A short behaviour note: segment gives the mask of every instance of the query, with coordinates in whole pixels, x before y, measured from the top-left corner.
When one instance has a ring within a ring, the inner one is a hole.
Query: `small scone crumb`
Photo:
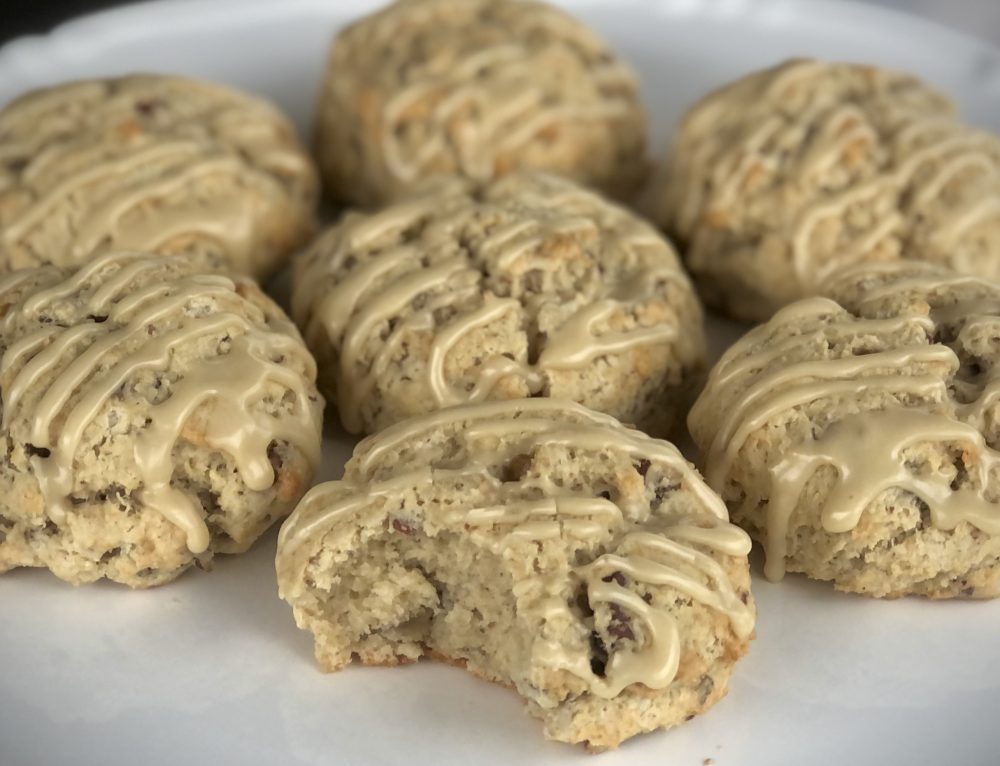
[[[749,537],[728,521],[725,506],[674,447],[575,404],[544,398],[460,406],[405,421],[359,443],[342,480],[314,487],[281,529],[276,563],[281,597],[292,605],[298,626],[314,633],[316,659],[326,671],[341,669],[355,657],[365,664],[391,665],[430,656],[458,665],[481,677],[516,689],[550,738],[604,751],[641,732],[675,726],[706,710],[725,694],[734,664],[745,652],[756,621],[748,570]]]

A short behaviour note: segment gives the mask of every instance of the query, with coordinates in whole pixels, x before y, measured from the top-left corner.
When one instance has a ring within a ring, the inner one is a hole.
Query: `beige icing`
[[[846,315],[843,309],[836,302],[826,298],[817,297],[802,300],[785,307],[775,314],[772,322],[760,326],[747,335],[739,344],[738,348],[743,351],[743,355],[729,354],[714,367],[710,373],[707,387],[713,391],[723,390],[731,383],[751,372],[765,368],[772,362],[794,351],[813,337],[821,336],[826,337],[841,334],[849,336],[901,332],[909,326],[920,327],[929,337],[934,328],[934,321],[928,317],[910,316],[863,320],[850,317],[848,321],[829,322],[809,333],[793,335],[781,341],[769,343],[766,351],[759,349],[752,353],[744,353],[750,347],[766,340],[772,327],[825,316]],[[702,412],[704,405],[696,403],[692,411]]]
[[[500,378],[510,375],[518,375],[526,378],[530,391],[540,391],[544,385],[544,377],[533,370],[525,358],[511,359],[504,357],[492,357],[479,368],[476,385],[468,392],[458,391],[445,380],[445,364],[448,354],[467,332],[497,321],[509,312],[519,312],[520,306],[518,301],[511,299],[500,299],[483,305],[480,309],[470,312],[441,328],[431,346],[428,362],[428,369],[430,386],[438,405],[445,407],[471,402],[477,402],[487,398]]]
[[[616,550],[574,570],[571,579],[584,582],[591,605],[610,602],[627,611],[642,625],[643,642],[633,650],[614,652],[602,678],[592,672],[588,653],[539,635],[533,650],[537,659],[551,667],[564,669],[586,681],[593,694],[609,699],[634,682],[660,690],[675,678],[682,642],[669,611],[649,603],[606,577],[617,571],[641,583],[670,586],[726,616],[736,634],[745,638],[753,629],[754,611],[742,601],[722,566],[695,545],[735,557],[747,556],[751,545],[746,533],[729,523],[725,507],[672,445],[626,429],[612,419],[567,402],[533,399],[460,406],[399,423],[360,443],[343,482],[330,482],[313,489],[280,531],[277,565],[281,584],[301,581],[319,539],[340,524],[354,525],[359,514],[377,507],[381,499],[436,482],[462,480],[490,486],[501,502],[486,507],[443,509],[427,519],[469,535],[500,556],[513,543],[573,537],[588,541],[622,535]],[[628,509],[604,498],[576,495],[541,478],[548,497],[525,498],[537,490],[537,481],[503,482],[491,476],[479,459],[500,463],[512,454],[560,442],[588,451],[614,450],[661,465],[681,476],[686,491],[694,491],[711,515],[663,521],[655,533],[636,530],[625,517],[646,517],[649,508]],[[388,467],[403,444],[419,450],[421,441],[451,424],[461,430],[467,451],[464,468],[412,470],[382,481],[369,482],[375,471]],[[569,606],[569,581],[541,572],[515,590],[519,614],[537,614],[542,620],[577,622]],[[499,442],[510,442],[502,453],[496,450]]]
[[[685,529],[681,526],[679,536],[673,529],[661,534],[638,532],[629,533],[616,553],[604,555],[580,571],[587,581],[590,604],[603,602],[617,605],[637,616],[644,625],[650,639],[645,647],[637,651],[613,653],[603,679],[590,677],[591,689],[598,696],[610,698],[632,683],[642,683],[654,689],[664,688],[672,682],[678,668],[681,646],[680,637],[669,613],[654,606],[612,580],[604,580],[615,572],[621,572],[627,577],[638,582],[671,587],[726,616],[738,636],[748,637],[753,629],[754,615],[732,587],[724,569],[714,558],[692,547],[683,540]],[[698,528],[699,542],[715,550],[722,550],[732,530],[726,526]],[[739,553],[729,555],[745,555],[750,551],[744,540]],[[716,531],[723,532],[717,543]]]
[[[567,52],[577,47],[595,58],[587,73],[596,87],[588,89],[585,100],[567,100],[566,94],[554,99],[535,75],[539,60],[530,54],[526,43],[501,42],[464,52],[445,72],[415,71],[407,77],[405,85],[385,103],[379,122],[386,169],[397,181],[413,182],[436,168],[442,156],[453,154],[461,175],[480,181],[494,177],[502,157],[515,155],[553,125],[606,121],[630,116],[636,108],[630,96],[636,87],[633,73],[614,57],[603,55],[606,46],[575,20],[550,8],[533,8],[532,26],[546,31]],[[391,41],[399,38],[401,25],[413,25],[415,15],[424,12],[411,6],[405,13],[398,9],[382,17],[371,33],[376,40]],[[414,141],[407,128],[415,114],[423,114],[418,140]],[[521,32],[526,40],[532,30],[526,29]]]
[[[894,276],[879,285],[868,285],[859,300],[862,306],[872,306],[892,296],[919,296],[927,300],[930,308],[927,321],[939,326],[960,323],[959,341],[968,334],[983,331],[985,326],[1000,323],[1000,294],[997,283],[981,277],[957,274],[935,268],[919,269],[907,274],[898,273],[898,265],[886,264],[867,268],[849,270],[837,278],[848,285],[867,274]],[[960,420],[976,425],[981,431],[986,427],[986,414],[1000,396],[1000,369],[994,367],[977,383],[954,380],[952,385],[973,390],[973,400],[955,407]]]
[[[49,269],[26,269],[11,272],[0,276],[0,296],[9,296],[14,291],[33,278],[49,273]],[[7,306],[0,303],[0,319],[3,316]],[[4,299],[10,301],[8,297]]]
[[[419,249],[409,244],[391,244],[392,237],[406,228],[423,224],[446,244],[470,213],[472,202],[463,199],[460,186],[455,194],[441,193],[401,203],[372,216],[345,221],[331,252],[319,255],[297,276],[292,312],[305,321],[305,335],[311,345],[326,339],[338,352],[336,387],[342,421],[349,432],[362,431],[360,407],[391,361],[406,329],[433,333],[426,364],[426,382],[436,407],[488,399],[500,379],[511,376],[521,378],[529,394],[544,392],[551,371],[582,369],[601,356],[620,354],[638,347],[664,345],[680,339],[673,321],[619,331],[609,328],[614,317],[656,296],[657,282],[685,279],[679,265],[667,261],[635,269],[623,282],[604,285],[605,296],[581,305],[549,333],[539,358],[532,365],[525,357],[491,356],[472,372],[472,387],[463,390],[449,383],[445,372],[449,353],[468,333],[512,314],[517,322],[515,331],[524,331],[525,309],[520,300],[494,297],[469,256],[446,257],[428,265],[422,260],[435,246]],[[547,242],[556,238],[592,236],[596,226],[593,219],[568,213],[543,219],[518,220],[495,225],[480,247],[481,258],[492,270],[509,268],[515,260],[526,259],[539,269],[554,269],[552,259],[533,255]],[[608,237],[607,246],[623,253],[664,244],[640,225]],[[424,306],[392,328],[374,359],[364,357],[381,328],[420,297]],[[436,326],[435,311],[445,306],[459,313],[441,326]],[[381,238],[390,241],[374,254],[354,255],[361,247],[374,249]],[[344,273],[347,258],[365,259]],[[568,204],[586,192],[564,193]],[[439,241],[433,233],[425,236],[432,242]]]
[[[91,90],[74,84],[15,103],[0,114],[0,131],[9,136],[0,146],[0,157],[27,158],[17,191],[30,199],[0,229],[0,247],[9,251],[30,238],[32,250],[52,259],[63,251],[68,263],[82,263],[90,254],[110,249],[154,251],[172,239],[197,235],[221,244],[239,270],[255,269],[259,236],[254,218],[262,213],[259,197],[227,190],[180,201],[178,194],[204,178],[214,177],[249,183],[277,198],[287,196],[283,178],[307,179],[312,175],[306,158],[293,142],[281,136],[284,119],[267,105],[220,90],[214,110],[204,111],[202,86],[166,78],[141,77],[94,84]],[[159,98],[168,103],[175,121],[168,128],[160,125],[145,132],[138,128],[134,101]],[[82,210],[73,233],[52,225],[53,213],[70,205]],[[168,197],[173,199],[162,215],[149,215],[150,204]],[[193,108],[186,99],[202,109],[197,122],[181,110]],[[71,116],[70,105],[86,114]],[[249,162],[241,152],[253,154]],[[177,92],[186,86],[192,93]]]
[[[513,497],[504,498],[504,503],[495,506],[450,512],[444,517],[451,523],[469,527],[508,528],[507,535],[512,539],[542,540],[558,539],[564,535],[586,540],[605,535],[623,523],[622,513],[616,504],[602,498],[580,497],[548,497],[536,500],[524,500]],[[501,495],[504,489],[501,485]]]
[[[116,247],[152,251],[174,237],[184,234],[199,234],[227,243],[231,255],[243,262],[252,257],[252,249],[255,243],[251,215],[254,211],[251,197],[240,199],[228,194],[198,200],[189,207],[171,210],[168,218],[128,215],[151,201],[175,194],[201,177],[217,174],[238,175],[242,166],[235,157],[208,154],[191,144],[156,144],[114,161],[82,169],[50,190],[0,231],[5,246],[11,247],[35,230],[46,220],[49,212],[74,194],[80,194],[87,185],[118,176],[125,179],[141,170],[148,171],[151,165],[158,166],[156,175],[138,184],[123,181],[121,189],[89,209],[74,239],[69,255],[73,262],[81,262],[107,242],[114,242]]]
[[[771,419],[794,408],[823,398],[850,397],[867,389],[915,395],[923,399],[942,400],[947,396],[947,387],[942,375],[936,374],[900,374],[908,366],[942,364],[957,369],[958,361],[953,352],[945,346],[928,345],[895,349],[865,355],[794,363],[765,373],[742,394],[721,417],[721,424],[708,450],[706,477],[710,485],[719,490],[722,486],[733,462],[749,436]],[[878,374],[891,369],[893,374]]]
[[[859,299],[861,305],[869,305],[877,303],[893,296],[902,296],[912,292],[927,296],[940,292],[973,288],[991,293],[996,291],[997,283],[978,276],[956,273],[935,268],[918,269],[912,274],[900,274],[901,265],[897,262],[863,264],[837,273],[835,284],[846,286],[866,276],[891,275],[881,284],[868,285]],[[967,306],[966,301],[957,301],[951,309],[935,305],[933,315],[935,320],[940,321],[950,312],[956,318],[962,316]]]
[[[825,501],[821,516],[823,528],[832,533],[846,533],[854,528],[868,505],[889,490],[906,491],[916,496],[929,505],[932,525],[948,532],[964,521],[990,535],[1000,534],[1000,502],[987,500],[982,489],[995,479],[995,470],[1000,464],[1000,454],[988,447],[977,428],[946,415],[899,408],[848,416],[835,423],[819,438],[793,448],[771,469],[772,489],[767,512],[767,561],[764,572],[771,581],[783,577],[786,556],[788,522],[806,483],[821,465],[832,465],[837,471],[839,479]],[[930,442],[947,442],[969,447],[979,459],[970,466],[977,488],[964,487],[954,490],[947,483],[929,480],[911,472],[905,465],[903,454],[907,447]],[[859,445],[864,445],[861,460],[858,453]]]
[[[820,399],[851,398],[867,390],[910,395],[923,403],[849,415],[829,425],[818,437],[788,446],[770,467],[770,488],[766,509],[766,576],[777,580],[784,574],[790,519],[810,478],[823,466],[833,466],[838,480],[824,502],[821,519],[824,530],[834,534],[853,530],[867,506],[888,490],[909,491],[930,507],[931,520],[936,528],[949,531],[964,521],[989,534],[1000,534],[1000,505],[985,495],[1000,455],[986,443],[982,434],[987,410],[1000,394],[1000,376],[989,370],[968,404],[955,403],[948,386],[960,365],[957,354],[947,346],[927,341],[857,356],[776,364],[784,355],[819,338],[897,335],[909,325],[922,329],[929,340],[937,324],[963,320],[963,334],[977,323],[999,321],[1000,296],[992,282],[938,271],[899,273],[900,266],[877,265],[841,276],[846,285],[866,274],[899,274],[882,285],[865,286],[859,300],[872,306],[892,295],[930,295],[940,290],[973,287],[988,295],[949,301],[947,291],[931,304],[929,316],[899,316],[880,319],[858,319],[826,298],[807,299],[784,308],[772,321],[748,334],[729,350],[710,375],[708,385],[692,411],[692,422],[701,421],[716,411],[718,427],[706,452],[706,478],[721,493],[730,479],[732,467],[751,435],[783,414]],[[905,467],[904,450],[923,443],[954,443],[976,458],[969,468],[974,484],[954,490],[947,484],[921,477]],[[769,334],[807,319],[827,318],[823,324],[775,343]],[[733,389],[752,374],[749,386]],[[932,373],[929,365],[943,368]]]
[[[40,394],[32,409],[31,445],[51,451],[49,457],[31,456],[30,463],[46,501],[47,512],[57,523],[71,513],[69,498],[75,487],[73,464],[87,429],[121,385],[143,370],[167,370],[177,349],[189,348],[201,338],[231,336],[231,349],[222,357],[192,361],[165,401],[151,406],[148,425],[136,437],[134,457],[142,485],[136,499],[160,512],[185,532],[189,549],[197,554],[208,548],[209,534],[200,502],[170,485],[173,469],[172,450],[197,413],[206,446],[231,454],[248,489],[260,491],[272,486],[275,477],[266,451],[272,441],[281,440],[297,446],[315,467],[319,457],[320,407],[309,398],[315,363],[291,332],[290,325],[275,324],[279,332],[259,327],[242,316],[225,310],[194,317],[184,309],[194,300],[212,298],[221,305],[240,303],[233,280],[224,277],[195,275],[144,284],[147,279],[157,280],[164,262],[152,257],[115,254],[99,258],[60,283],[31,295],[5,317],[4,326],[35,316],[48,306],[77,294],[96,278],[100,286],[87,297],[83,313],[108,316],[106,322],[62,327],[46,325],[11,344],[0,361],[0,374],[5,380],[3,408],[4,422],[9,422],[28,391]],[[295,395],[294,413],[278,420],[255,407],[275,385]],[[163,333],[149,337],[147,327],[170,326]]]
[[[573,402],[544,398],[524,400],[494,401],[440,410],[398,423],[359,443],[351,464],[360,476],[369,479],[377,468],[380,460],[409,445],[417,443],[421,435],[427,432],[448,427],[449,423],[460,422],[465,424],[466,437],[469,443],[487,442],[494,451],[499,440],[512,440],[511,452],[524,451],[543,435],[546,443],[561,443],[599,451],[612,444],[639,459],[654,456],[680,473],[690,491],[696,494],[703,506],[720,519],[728,519],[728,512],[724,503],[705,483],[694,468],[670,442],[651,438],[637,430],[626,429],[613,417],[595,412]],[[552,420],[552,412],[566,413],[581,424],[565,423]],[[514,438],[522,433],[529,441],[523,443]]]

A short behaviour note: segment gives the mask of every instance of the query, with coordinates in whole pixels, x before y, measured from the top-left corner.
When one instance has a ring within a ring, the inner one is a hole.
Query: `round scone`
[[[734,664],[746,651],[755,620],[747,560],[751,540],[728,520],[725,506],[672,445],[626,428],[612,418],[557,399],[530,399],[465,405],[408,420],[367,439],[357,447],[342,480],[313,488],[281,529],[276,563],[281,597],[292,605],[298,626],[314,633],[317,662],[329,672],[347,665],[354,655],[366,664],[394,664],[431,656],[462,666],[483,678],[512,687],[525,699],[529,712],[543,721],[547,737],[605,750],[640,732],[674,726],[707,709],[725,694]]]
[[[831,582],[839,589],[885,598],[915,593],[935,598],[1000,596],[1000,314],[1000,284],[922,264],[894,262],[854,268],[837,276],[827,288],[837,300],[818,296],[790,304],[734,345],[711,372],[708,385],[690,413],[689,426],[704,455],[706,478],[728,503],[734,519],[765,545],[767,577],[778,580],[786,569]]]
[[[373,214],[349,213],[297,260],[293,286],[293,313],[319,363],[321,388],[338,406],[344,426],[351,432],[374,432],[403,418],[471,400],[548,396],[575,400],[661,435],[684,404],[683,387],[703,364],[704,340],[700,305],[670,245],[650,226],[628,212],[567,181],[535,172],[513,174],[483,187],[455,179]]]
[[[42,565],[69,583],[82,584],[104,577],[139,588],[168,582],[193,564],[208,566],[214,553],[243,552],[276,519],[287,514],[308,487],[319,455],[322,401],[315,387],[315,365],[292,324],[250,279],[198,274],[189,260],[121,252],[102,256],[75,272],[49,266],[17,271],[0,281],[0,385],[4,450],[0,459],[0,571]]]
[[[1000,272],[1000,139],[958,122],[950,100],[913,77],[864,66],[797,60],[754,74],[708,96],[687,115],[673,147],[668,169],[654,197],[655,217],[684,249],[686,261],[707,303],[741,319],[764,320],[783,305],[819,292],[831,271],[856,263],[905,259],[924,261],[991,278]]]
[[[646,174],[646,123],[634,75],[589,28],[560,10],[539,2],[504,0],[402,0],[344,29],[333,43],[318,107],[317,153],[329,194],[341,201],[370,207],[393,200],[430,175],[456,174],[482,182],[523,167],[553,171],[622,198],[631,196]]]
[[[192,255],[203,269],[247,274],[262,279],[276,271],[313,232],[318,183],[315,171],[291,124],[271,104],[229,88],[170,76],[138,75],[114,79],[75,82],[31,92],[0,109],[0,272],[48,264],[76,268],[98,254],[117,249]]]

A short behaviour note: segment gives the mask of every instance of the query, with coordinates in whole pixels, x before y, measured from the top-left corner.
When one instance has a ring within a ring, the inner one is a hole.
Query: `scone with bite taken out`
[[[661,435],[685,409],[687,392],[703,365],[704,339],[701,308],[671,246],[653,228],[632,213],[571,182],[538,172],[525,172],[482,186],[456,179],[443,182],[374,214],[349,213],[297,260],[293,281],[292,312],[319,364],[322,389],[337,404],[343,423],[350,432],[374,432],[407,417],[470,401],[545,396],[574,400]]]
[[[343,202],[372,208],[398,198],[431,176],[454,174],[482,183],[523,167],[552,171],[625,200],[634,193],[646,174],[646,123],[634,75],[593,31],[558,8],[530,0],[400,0],[344,29],[333,43],[317,110],[316,147],[328,194]]]
[[[342,480],[313,488],[282,528],[276,560],[280,594],[292,606],[298,626],[314,633],[317,662],[327,671],[339,670],[356,657],[366,664],[390,665],[430,656],[463,666],[478,676],[516,689],[550,738],[604,751],[641,732],[675,726],[706,710],[725,694],[734,664],[745,652],[756,621],[747,564],[750,539],[729,521],[724,505],[670,443],[656,440],[574,403],[542,398],[458,406],[402,422],[360,442]]]
[[[692,409],[688,423],[704,457],[706,478],[728,503],[734,519],[765,546],[767,577],[778,580],[786,570],[833,582],[838,589],[884,598],[915,594],[936,598],[990,598],[1000,595],[1000,450],[1000,284],[923,264],[902,262],[860,267],[838,274],[826,287],[831,298],[811,298],[791,304],[732,346],[711,373],[707,387]]]
[[[30,92],[0,109],[0,272],[49,264],[72,269],[103,253],[122,249],[182,255],[194,259],[202,270],[246,274],[262,280],[277,271],[313,231],[318,189],[317,173],[288,120],[264,100],[220,85],[161,75],[135,75],[118,78],[72,82]]]
[[[669,166],[654,196],[655,218],[682,248],[688,266],[707,304],[738,318],[760,322],[793,300],[821,293],[833,271],[861,263],[906,260],[924,261],[978,276],[1000,276],[1000,138],[961,123],[947,97],[915,77],[867,66],[797,59],[748,76],[707,96],[686,115],[672,149]]]
[[[118,252],[99,257],[76,271],[49,266],[18,271],[0,280],[0,386],[4,450],[0,456],[0,572],[17,567],[45,567],[74,585],[104,578],[143,588],[172,580],[193,564],[207,568],[215,553],[241,553],[277,519],[287,514],[308,487],[319,457],[322,401],[315,387],[315,364],[290,321],[249,279],[199,274],[187,259]]]

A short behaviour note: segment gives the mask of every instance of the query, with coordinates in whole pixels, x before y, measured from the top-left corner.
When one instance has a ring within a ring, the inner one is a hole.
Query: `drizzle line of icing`
[[[379,462],[407,444],[417,443],[421,435],[456,422],[464,423],[470,439],[489,437],[495,441],[523,434],[533,438],[542,433],[548,443],[559,442],[599,451],[611,443],[639,458],[653,455],[679,472],[692,492],[696,494],[705,508],[720,519],[728,519],[728,512],[724,503],[705,483],[676,447],[668,441],[652,438],[637,430],[625,428],[613,417],[592,411],[574,402],[547,398],[538,399],[495,401],[459,406],[433,412],[397,423],[359,442],[349,466],[362,478],[369,480],[377,469]],[[553,420],[553,413],[559,413],[559,420]]]
[[[402,182],[413,182],[434,168],[440,157],[454,152],[461,175],[480,181],[493,177],[502,155],[514,155],[552,125],[563,123],[598,122],[626,117],[634,112],[635,75],[620,60],[606,54],[606,46],[578,21],[556,10],[532,5],[532,27],[544,30],[569,51],[575,46],[595,55],[587,73],[596,87],[590,91],[588,102],[556,99],[542,86],[533,68],[538,65],[523,43],[500,42],[464,52],[445,72],[416,72],[383,106],[379,127],[387,172]],[[414,12],[423,13],[427,8],[413,6],[404,13],[399,7],[377,18],[366,45],[390,44],[400,36],[400,26],[414,24]],[[407,127],[414,112],[430,112],[415,141]],[[522,39],[529,40],[534,30],[528,27],[519,31]],[[467,113],[475,113],[475,119],[461,119]]]

